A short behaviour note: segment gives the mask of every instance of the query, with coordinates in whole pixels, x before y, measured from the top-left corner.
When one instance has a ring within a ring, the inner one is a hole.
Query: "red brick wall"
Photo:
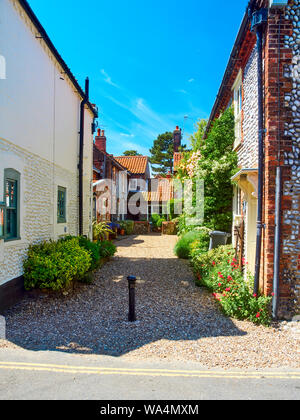
[[[284,75],[286,66],[292,65],[292,48],[287,48],[284,37],[291,36],[293,29],[292,22],[285,19],[284,10],[276,9],[270,9],[268,25],[266,29],[264,54],[265,64],[265,125],[266,129],[265,142],[265,173],[264,196],[264,218],[265,228],[263,240],[263,246],[261,282],[265,294],[271,294],[273,289],[274,242],[275,228],[275,191],[276,167],[281,164],[283,173],[283,186],[291,180],[291,166],[285,164],[284,156],[292,151],[292,143],[290,138],[285,135],[285,124],[291,120],[291,110],[286,104],[285,95],[292,90],[292,81]],[[293,268],[291,253],[284,252],[284,243],[291,237],[291,227],[285,223],[284,218],[286,212],[291,210],[292,200],[289,195],[282,195],[282,228],[280,270],[280,314],[284,316],[289,312],[293,311]]]

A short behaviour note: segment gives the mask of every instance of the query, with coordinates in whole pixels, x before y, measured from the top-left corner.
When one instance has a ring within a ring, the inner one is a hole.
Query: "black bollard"
[[[129,310],[128,321],[130,322],[134,322],[136,321],[135,306],[135,293],[136,281],[136,277],[132,276],[130,276],[126,279],[128,280],[129,294]]]

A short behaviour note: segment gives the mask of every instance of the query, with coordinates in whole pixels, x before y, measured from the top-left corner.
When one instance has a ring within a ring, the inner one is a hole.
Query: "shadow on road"
[[[121,356],[149,344],[163,340],[171,342],[178,341],[188,341],[191,347],[194,342],[207,337],[241,336],[246,334],[237,328],[229,318],[224,317],[210,294],[204,289],[195,287],[191,270],[186,262],[172,258],[135,258],[118,256],[101,269],[95,276],[95,283],[91,285],[78,285],[75,290],[66,295],[42,294],[34,297],[28,296],[20,303],[6,312],[6,339],[25,349],[37,351],[59,351],[83,354],[98,354],[114,356]],[[127,323],[128,309],[128,290],[127,275],[135,275],[138,279],[136,291],[136,307],[138,323]],[[119,242],[119,246],[138,241],[135,237]]]

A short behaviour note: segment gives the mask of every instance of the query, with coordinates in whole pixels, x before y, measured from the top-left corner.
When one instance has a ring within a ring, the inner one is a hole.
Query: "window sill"
[[[21,241],[21,237],[18,237],[14,238],[8,238],[10,239],[0,238],[1,241],[3,239],[5,243],[10,243],[14,242]]]

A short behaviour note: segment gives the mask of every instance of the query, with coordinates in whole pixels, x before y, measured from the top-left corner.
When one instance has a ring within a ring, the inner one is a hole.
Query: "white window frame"
[[[129,182],[129,191],[137,191],[138,184],[138,180],[136,179],[130,179]]]
[[[234,193],[233,206],[233,210],[234,216],[241,216],[242,214],[242,208],[241,195],[242,191],[240,187],[238,186],[234,186]]]
[[[242,88],[243,84],[242,75],[242,69],[240,69],[240,70],[232,88],[233,92],[234,113],[235,117],[235,136],[234,149],[235,149],[241,144],[242,138],[242,110],[243,106],[242,99]]]

